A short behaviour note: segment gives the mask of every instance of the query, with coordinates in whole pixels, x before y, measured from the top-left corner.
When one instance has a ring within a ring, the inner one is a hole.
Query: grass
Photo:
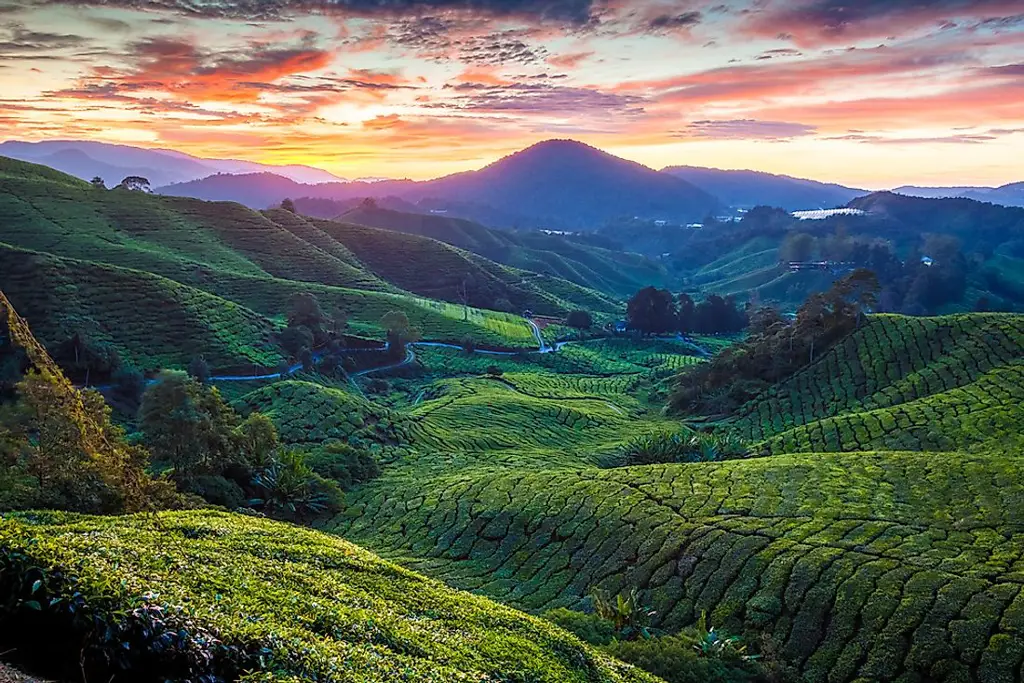
[[[599,654],[555,626],[484,599],[460,593],[381,559],[336,537],[280,523],[225,513],[204,511],[99,519],[50,512],[0,519],[0,562],[8,569],[1,582],[27,602],[0,608],[0,624],[6,629],[18,624],[21,641],[31,648],[34,638],[56,639],[46,654],[50,667],[69,653],[94,674],[107,668],[98,659],[107,654],[156,679],[210,676],[248,681],[450,682],[505,681],[637,683],[654,679]],[[92,616],[83,624],[72,619],[71,605],[76,614]],[[112,632],[90,627],[96,623],[111,627]],[[162,649],[162,638],[179,646]]]

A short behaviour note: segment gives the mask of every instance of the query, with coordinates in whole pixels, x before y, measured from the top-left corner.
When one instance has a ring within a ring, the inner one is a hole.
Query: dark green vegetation
[[[378,207],[371,199],[364,204],[341,215],[337,220],[430,237],[506,265],[570,281],[585,287],[623,297],[629,296],[647,284],[667,285],[667,274],[662,267],[642,256],[606,249],[564,236],[539,232],[511,232],[491,229],[472,221],[444,216],[401,212]]]
[[[878,192],[849,202],[849,207],[863,211],[863,215],[836,215],[823,220],[800,221],[782,210],[763,206],[752,209],[738,223],[720,223],[710,219],[702,229],[689,229],[677,225],[659,226],[643,221],[620,222],[602,229],[599,234],[615,243],[655,258],[668,254],[661,262],[693,293],[731,295],[764,303],[775,302],[793,311],[809,294],[826,289],[833,280],[859,267],[874,270],[882,286],[878,307],[881,311],[923,315],[989,310],[1014,311],[1024,308],[1024,290],[1019,273],[1024,271],[1022,244],[1024,237],[1024,209],[1003,207],[962,199],[940,200],[916,198]]]
[[[711,623],[743,636],[753,651],[771,651],[808,681],[901,680],[1020,680],[1024,637],[1020,519],[1024,489],[1019,452],[1021,327],[1018,316],[993,314],[931,319],[875,316],[787,381],[747,405],[715,429],[723,440],[746,443],[758,458],[618,468],[637,443],[613,442],[593,427],[557,449],[557,457],[525,445],[482,458],[470,452],[483,445],[462,440],[461,411],[431,410],[428,421],[452,426],[443,455],[400,458],[376,480],[356,490],[333,529],[432,576],[530,610],[589,609],[595,588],[613,596],[638,589],[642,604],[652,609],[651,628],[670,635],[695,623],[705,610]],[[633,436],[645,423],[656,441],[679,427],[647,418],[629,421]],[[500,408],[489,434],[496,441],[508,425]],[[452,401],[472,401],[464,384]],[[521,441],[538,431],[535,424],[517,433]],[[644,650],[643,642],[617,651]],[[714,444],[724,458],[737,456]]]
[[[131,437],[114,426],[98,394],[76,392],[19,321],[0,343],[0,508],[53,507],[89,512],[147,511],[124,519],[23,511],[0,519],[0,653],[11,643],[31,663],[40,634],[74,634],[75,650],[47,656],[62,677],[107,680],[123,665],[134,680],[575,681],[655,680],[606,657],[634,663],[665,681],[949,682],[992,683],[1024,680],[1024,484],[1021,455],[1023,324],[1015,314],[969,313],[927,318],[868,313],[905,275],[942,289],[955,286],[957,267],[900,264],[901,273],[823,273],[821,291],[803,301],[793,320],[769,307],[646,289],[627,308],[632,331],[613,337],[604,326],[621,308],[601,309],[594,292],[563,279],[555,289],[517,284],[518,271],[424,236],[304,218],[285,208],[258,212],[41,178],[17,181],[54,185],[32,202],[53,213],[65,186],[78,193],[87,229],[48,234],[43,219],[13,223],[23,246],[5,247],[17,275],[8,279],[51,336],[51,350],[76,377],[111,377],[105,390]],[[562,311],[532,328],[520,317],[471,308],[471,292],[512,292]],[[122,288],[141,282],[135,306],[164,295],[154,313],[141,313],[161,340],[147,340],[114,292],[96,283],[114,277]],[[299,361],[255,379],[219,375],[210,367],[237,354],[242,367],[291,355]],[[845,236],[793,238],[788,248],[842,248]],[[157,508],[212,504],[241,512],[156,512]],[[138,230],[163,215],[178,227],[143,238]],[[147,383],[134,366],[182,366]],[[318,527],[319,533],[254,518],[252,512]],[[410,570],[481,595],[456,594]],[[779,213],[757,210],[750,219],[771,226]],[[115,229],[106,211],[136,211]],[[750,322],[743,336],[678,336],[736,330]],[[87,314],[66,310],[51,285]],[[443,303],[408,294],[412,288],[450,300]],[[202,342],[175,344],[178,328]],[[406,570],[346,544],[355,541]],[[42,381],[26,369],[54,368]],[[86,256],[61,254],[74,241]]]

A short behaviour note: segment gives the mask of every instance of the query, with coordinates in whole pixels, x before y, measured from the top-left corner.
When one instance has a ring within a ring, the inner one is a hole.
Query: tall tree
[[[627,319],[629,327],[644,334],[654,334],[675,330],[677,325],[676,314],[676,302],[671,292],[648,286],[638,291],[628,303],[627,310]]]
[[[592,316],[589,312],[582,310],[575,310],[570,312],[566,319],[566,324],[578,330],[579,337],[582,339],[584,331],[589,330],[593,324]]]

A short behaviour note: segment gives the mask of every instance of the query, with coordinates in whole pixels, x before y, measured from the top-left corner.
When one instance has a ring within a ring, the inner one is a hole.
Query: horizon
[[[274,3],[253,14],[249,3],[113,2],[20,0],[5,10],[2,23],[0,139],[26,141],[62,139],[98,141],[183,152],[197,157],[312,166],[346,178],[379,177],[423,180],[476,169],[543,140],[569,138],[655,169],[680,165],[781,174],[875,191],[903,186],[997,186],[1020,181],[1018,158],[1024,151],[1024,13],[1016,0],[936,1],[908,6],[897,3],[796,0],[667,3],[660,0],[471,1],[395,2],[385,12],[369,1]]]

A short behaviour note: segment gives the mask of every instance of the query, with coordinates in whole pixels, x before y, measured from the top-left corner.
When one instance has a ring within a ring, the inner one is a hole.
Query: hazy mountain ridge
[[[303,165],[272,165],[240,160],[203,158],[168,149],[149,149],[132,146],[90,141],[54,140],[38,142],[6,141],[0,144],[0,154],[24,161],[43,164],[85,180],[98,176],[104,179],[107,185],[114,185],[127,175],[137,175],[148,178],[154,187],[200,179],[220,173],[233,173],[271,172],[294,181],[310,183],[339,181],[343,180],[325,170]]]
[[[672,166],[664,168],[662,172],[681,178],[715,196],[727,206],[739,208],[750,208],[760,205],[776,206],[790,211],[832,208],[843,205],[859,196],[866,195],[869,191],[846,187],[841,185],[751,170],[724,170],[712,168],[688,166]]]
[[[979,201],[1007,206],[1024,207],[1024,182],[1016,182],[997,187],[970,186],[950,187],[902,186],[893,190],[894,193],[915,197],[932,198],[965,198]]]

